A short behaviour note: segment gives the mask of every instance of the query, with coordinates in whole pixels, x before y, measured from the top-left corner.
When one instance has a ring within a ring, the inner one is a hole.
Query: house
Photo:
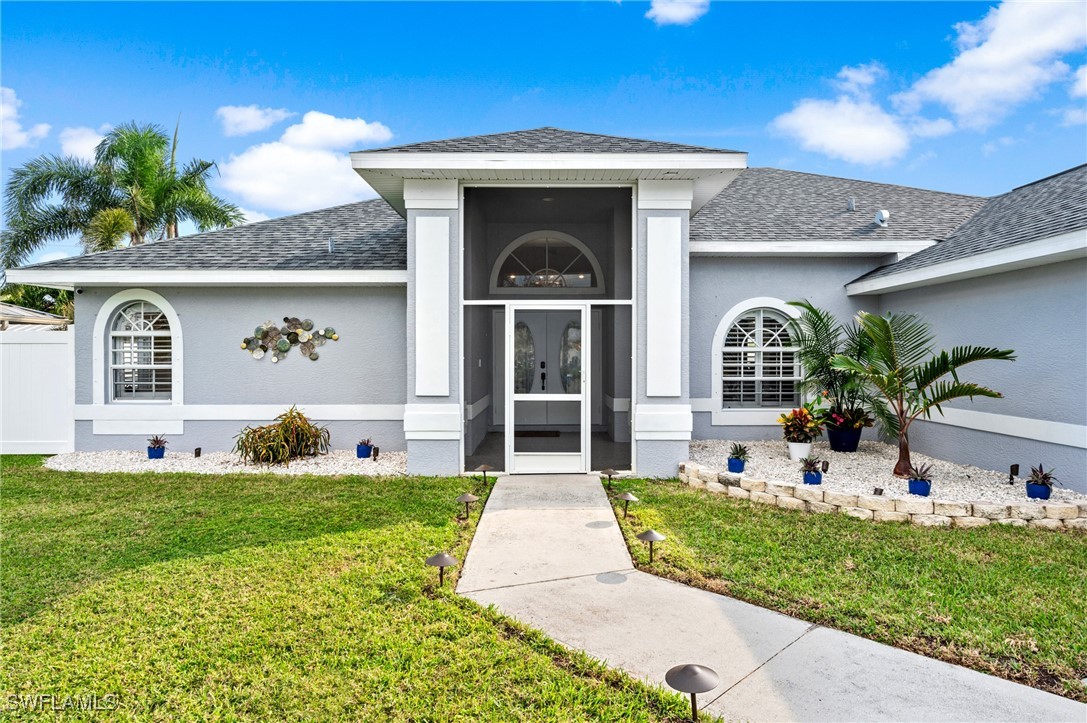
[[[743,152],[542,128],[533,130],[411,144],[352,153],[352,166],[381,198],[233,228],[11,270],[11,281],[76,290],[76,449],[138,447],[149,433],[169,433],[178,448],[228,449],[242,425],[267,421],[292,403],[331,427],[334,447],[371,435],[385,449],[406,449],[412,474],[455,474],[484,463],[511,472],[572,472],[615,466],[649,476],[672,476],[693,438],[774,438],[777,415],[801,401],[787,324],[797,311],[784,302],[804,297],[844,318],[858,311],[916,310],[932,322],[940,345],[971,343],[1017,349],[1015,364],[977,364],[970,377],[1004,391],[1006,399],[947,405],[944,416],[914,426],[917,450],[994,469],[1046,461],[1082,491],[1087,467],[1087,165],[991,199],[749,166]],[[336,335],[313,355],[276,352],[256,326],[285,319],[312,320],[310,333],[331,328]]]
[[[69,321],[66,317],[5,302],[0,302],[0,332],[11,331],[40,331],[63,330],[67,328]]]

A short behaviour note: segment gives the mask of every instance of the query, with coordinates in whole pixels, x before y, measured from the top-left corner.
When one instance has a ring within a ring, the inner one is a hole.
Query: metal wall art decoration
[[[333,327],[316,329],[313,321],[309,319],[300,320],[294,317],[284,317],[282,326],[278,326],[270,320],[255,328],[253,336],[245,338],[240,347],[248,352],[257,360],[270,353],[272,363],[276,363],[287,356],[291,349],[297,347],[303,356],[315,361],[319,358],[318,347],[323,346],[328,340],[336,341],[340,338]]]

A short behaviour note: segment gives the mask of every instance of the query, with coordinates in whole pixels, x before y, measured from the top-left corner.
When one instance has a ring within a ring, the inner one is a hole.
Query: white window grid
[[[159,402],[171,400],[173,389],[172,338],[168,320],[163,312],[155,305],[144,301],[135,301],[121,308],[115,315],[110,332],[110,372],[111,400],[123,402]]]
[[[779,408],[799,405],[801,376],[797,357],[798,347],[793,345],[787,317],[768,309],[755,309],[739,317],[727,331],[722,349],[721,365],[722,383],[722,405],[726,408]]]

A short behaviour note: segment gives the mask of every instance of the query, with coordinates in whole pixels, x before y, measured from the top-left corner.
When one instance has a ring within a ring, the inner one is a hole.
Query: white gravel
[[[823,475],[822,488],[852,494],[872,494],[875,487],[883,487],[885,496],[902,497],[908,494],[907,481],[891,474],[899,454],[896,446],[878,442],[862,441],[856,453],[842,453],[831,451],[826,441],[813,444],[812,454],[830,462],[829,471]],[[1028,502],[1023,479],[1009,486],[1007,474],[940,460],[911,451],[911,461],[915,464],[932,464],[932,488],[930,496],[935,499],[967,501]],[[799,462],[790,460],[785,441],[744,441],[750,452],[744,474],[752,478],[800,483],[802,479]],[[725,440],[703,440],[690,443],[690,458],[693,462],[720,470],[727,470],[727,459],[730,442]],[[1054,486],[1051,501],[1086,501],[1087,496],[1062,488],[1059,484]]]
[[[265,473],[292,475],[310,474],[327,476],[346,475],[371,476],[402,476],[406,474],[406,452],[380,452],[378,460],[358,459],[354,450],[336,450],[314,458],[291,462],[289,466],[275,465],[260,466],[247,464],[236,454],[225,452],[209,452],[196,459],[191,453],[175,453],[168,450],[164,458],[159,460],[149,460],[145,452],[125,451],[79,452],[59,454],[47,459],[43,466],[59,471],[98,472],[183,472],[204,474]]]

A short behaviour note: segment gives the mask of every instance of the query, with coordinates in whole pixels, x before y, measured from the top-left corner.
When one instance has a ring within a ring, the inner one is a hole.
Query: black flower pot
[[[833,429],[827,428],[827,435],[830,448],[834,451],[841,452],[852,453],[857,451],[863,428],[851,429]]]

